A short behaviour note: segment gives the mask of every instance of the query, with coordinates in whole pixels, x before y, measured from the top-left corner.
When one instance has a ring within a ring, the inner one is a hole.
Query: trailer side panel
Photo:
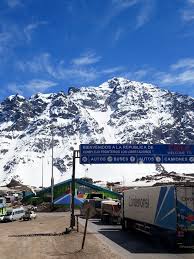
[[[129,190],[124,193],[124,218],[132,219],[139,222],[143,222],[148,224],[171,230],[176,230],[177,217],[176,216],[176,203],[175,190],[174,186],[163,186],[161,187],[156,187],[133,189]]]
[[[177,187],[177,206],[178,224],[179,228],[185,231],[190,231],[194,232],[194,187],[187,187],[181,186],[183,187]]]

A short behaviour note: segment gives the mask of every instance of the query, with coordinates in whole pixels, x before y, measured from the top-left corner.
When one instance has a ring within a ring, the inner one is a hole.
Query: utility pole
[[[44,149],[44,143],[43,141],[42,148],[42,190],[44,187],[44,175],[43,177],[44,171],[44,163],[43,165],[44,159],[44,155],[43,157]]]
[[[52,143],[51,142],[52,148],[52,166],[51,181],[51,209],[53,209],[54,205],[54,183],[53,168],[53,148],[54,144],[53,135],[53,126],[51,129]]]
[[[44,171],[43,166],[43,158],[44,158],[42,154],[42,190],[44,186],[43,182],[44,180],[43,175]]]

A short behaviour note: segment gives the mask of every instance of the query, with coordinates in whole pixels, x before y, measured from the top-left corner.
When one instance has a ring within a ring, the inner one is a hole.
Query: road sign
[[[134,144],[136,145],[130,144],[80,144],[80,163],[85,164],[122,163],[183,163],[194,163],[194,145],[172,144]]]

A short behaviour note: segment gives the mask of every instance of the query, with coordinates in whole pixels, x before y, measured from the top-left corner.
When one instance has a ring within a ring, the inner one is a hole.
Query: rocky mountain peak
[[[80,143],[182,143],[189,144],[193,143],[194,135],[193,131],[194,123],[194,99],[190,97],[171,92],[146,83],[133,81],[123,78],[113,78],[97,87],[83,87],[79,88],[71,87],[68,91],[68,95],[63,92],[48,94],[37,93],[28,99],[18,95],[9,97],[0,104],[0,170],[2,173],[0,176],[0,182],[8,181],[15,175],[19,175],[24,183],[35,185],[40,185],[40,181],[36,184],[36,177],[38,180],[43,156],[45,165],[48,175],[50,171],[51,149],[53,142],[55,153],[54,163],[55,167],[55,175],[57,180],[71,172],[72,160],[72,150],[78,148]],[[48,184],[50,184],[50,180],[48,176]],[[52,143],[52,134],[54,139]]]

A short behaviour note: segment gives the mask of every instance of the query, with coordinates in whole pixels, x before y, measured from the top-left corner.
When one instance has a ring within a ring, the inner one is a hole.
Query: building
[[[114,192],[106,188],[101,187],[85,181],[81,179],[75,179],[75,186],[76,192],[75,196],[81,198],[85,198],[84,196],[89,193],[101,193],[104,199],[110,198],[113,199],[120,199],[122,195],[118,192]],[[54,200],[55,200],[67,194],[71,193],[71,186],[72,178],[68,180],[64,181],[54,185]],[[42,199],[40,200],[49,201],[51,200],[51,187],[48,187],[36,193],[36,195],[36,197],[40,197]],[[35,195],[33,194],[27,196],[23,199],[26,201],[30,200],[30,198],[35,197]]]

